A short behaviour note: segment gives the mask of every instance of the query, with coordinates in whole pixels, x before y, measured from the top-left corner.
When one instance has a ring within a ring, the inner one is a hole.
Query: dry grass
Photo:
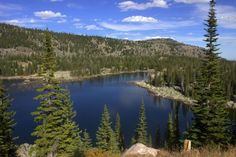
[[[207,148],[196,150],[192,150],[189,152],[170,152],[163,150],[160,151],[158,155],[158,157],[236,157],[236,149],[235,147],[224,151],[225,150],[215,149],[205,149]]]

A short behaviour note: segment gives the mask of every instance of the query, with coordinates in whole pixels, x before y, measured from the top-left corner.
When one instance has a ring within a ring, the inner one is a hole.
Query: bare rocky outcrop
[[[127,150],[123,153],[121,157],[156,157],[158,156],[158,152],[160,152],[160,150],[148,147],[143,144],[139,143],[136,144],[132,146]]]
[[[35,152],[32,151],[33,145],[31,145],[26,143],[21,145],[20,145],[18,149],[17,150],[17,157],[35,157],[36,156]]]

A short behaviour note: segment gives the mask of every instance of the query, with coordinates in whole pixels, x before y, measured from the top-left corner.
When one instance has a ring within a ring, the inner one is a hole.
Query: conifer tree
[[[178,114],[179,108],[179,104],[176,104],[175,107],[174,121],[173,126],[174,136],[173,147],[176,149],[178,149],[180,142],[179,143],[180,138],[179,129],[179,112]]]
[[[167,147],[170,149],[172,149],[174,145],[175,140],[174,137],[175,139],[173,124],[172,113],[169,113],[168,120],[168,126],[167,130],[168,128],[167,133]]]
[[[147,144],[148,140],[147,142],[147,125],[145,112],[145,108],[143,100],[142,101],[142,102],[140,106],[139,117],[139,121],[137,127],[135,131],[135,139],[136,143],[138,143]]]
[[[100,149],[106,151],[110,151],[114,153],[117,153],[119,150],[118,145],[115,134],[111,126],[110,116],[109,111],[106,105],[104,107],[104,111],[103,111],[100,125],[96,133],[96,146]]]
[[[11,105],[11,103],[6,91],[3,86],[2,82],[0,80],[0,156],[3,157],[14,157],[16,156],[15,152],[16,150],[16,146],[14,142],[13,132],[15,124],[14,119],[15,112],[9,110]]]
[[[88,132],[85,130],[83,132],[82,141],[82,145],[83,151],[84,151],[88,150],[92,148],[92,141],[90,137]]]
[[[153,146],[152,138],[151,133],[148,137],[148,146],[151,147]]]
[[[159,140],[161,140],[160,137],[160,131],[158,127],[156,131],[155,142],[155,148],[159,148],[160,146],[161,141]]]
[[[230,137],[227,130],[228,128],[228,113],[225,107],[225,99],[222,86],[221,74],[220,65],[219,51],[217,42],[218,38],[217,29],[217,23],[215,7],[216,3],[215,0],[210,0],[210,7],[208,16],[208,20],[206,20],[206,29],[207,34],[205,35],[206,49],[205,58],[204,58],[200,72],[200,77],[197,78],[197,83],[195,87],[195,92],[196,96],[197,104],[193,106],[193,112],[195,117],[192,128],[189,132],[189,138],[192,139],[194,145],[196,146],[213,145],[224,146],[229,143]]]
[[[124,137],[122,133],[120,120],[120,116],[118,112],[116,115],[115,132],[116,136],[116,137],[118,144],[119,150],[122,151],[124,150]]]
[[[34,119],[37,124],[35,131],[31,134],[36,137],[35,143],[36,145],[35,149],[37,157],[54,156],[62,156],[66,154],[72,155],[77,148],[80,142],[79,129],[73,119],[76,114],[73,110],[73,106],[68,91],[60,87],[59,83],[54,77],[54,73],[56,65],[55,58],[55,54],[53,51],[51,44],[51,37],[48,31],[46,34],[45,46],[45,50],[42,61],[41,65],[42,69],[42,74],[44,78],[43,86],[37,90],[41,93],[35,99],[40,101],[40,106],[31,114],[35,117]]]

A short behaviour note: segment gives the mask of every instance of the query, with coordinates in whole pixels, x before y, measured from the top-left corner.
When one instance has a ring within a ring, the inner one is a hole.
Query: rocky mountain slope
[[[108,56],[138,55],[148,55],[146,56],[155,55],[176,55],[181,56],[200,57],[203,53],[203,49],[199,47],[184,44],[171,39],[159,39],[140,41],[132,41],[115,39],[103,37],[91,36],[86,36],[64,33],[51,32],[53,37],[53,43],[54,49],[58,56],[72,56],[78,54],[95,55],[99,56],[103,55]],[[30,29],[16,26],[5,24],[0,24],[0,56],[11,55],[30,55],[42,51],[43,49],[44,31],[36,29]]]

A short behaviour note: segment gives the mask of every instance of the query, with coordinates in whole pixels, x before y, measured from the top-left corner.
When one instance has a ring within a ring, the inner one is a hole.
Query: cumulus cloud
[[[115,23],[101,22],[100,25],[105,28],[118,31],[122,31],[126,32],[131,31],[140,31],[153,30],[170,29],[176,28],[183,27],[193,26],[198,24],[197,22],[190,20],[185,20],[183,21],[160,21],[157,23],[150,23],[132,24],[119,24]]]
[[[121,21],[124,22],[130,22],[145,23],[154,23],[158,22],[158,20],[152,17],[137,16],[131,16],[126,18],[125,18]]]
[[[144,3],[139,3],[132,1],[128,1],[120,2],[118,5],[118,6],[122,11],[135,10],[146,10],[146,9],[158,7],[163,8],[168,8],[168,4],[167,4],[166,0],[151,0],[151,1]]]
[[[175,2],[180,3],[192,4],[197,3],[207,3],[211,0],[175,0]]]
[[[44,10],[46,11],[40,11],[34,12],[34,15],[37,17],[41,17],[39,18],[44,19],[59,18],[64,18],[67,16],[62,14],[63,13],[58,12],[54,12],[49,10]]]

